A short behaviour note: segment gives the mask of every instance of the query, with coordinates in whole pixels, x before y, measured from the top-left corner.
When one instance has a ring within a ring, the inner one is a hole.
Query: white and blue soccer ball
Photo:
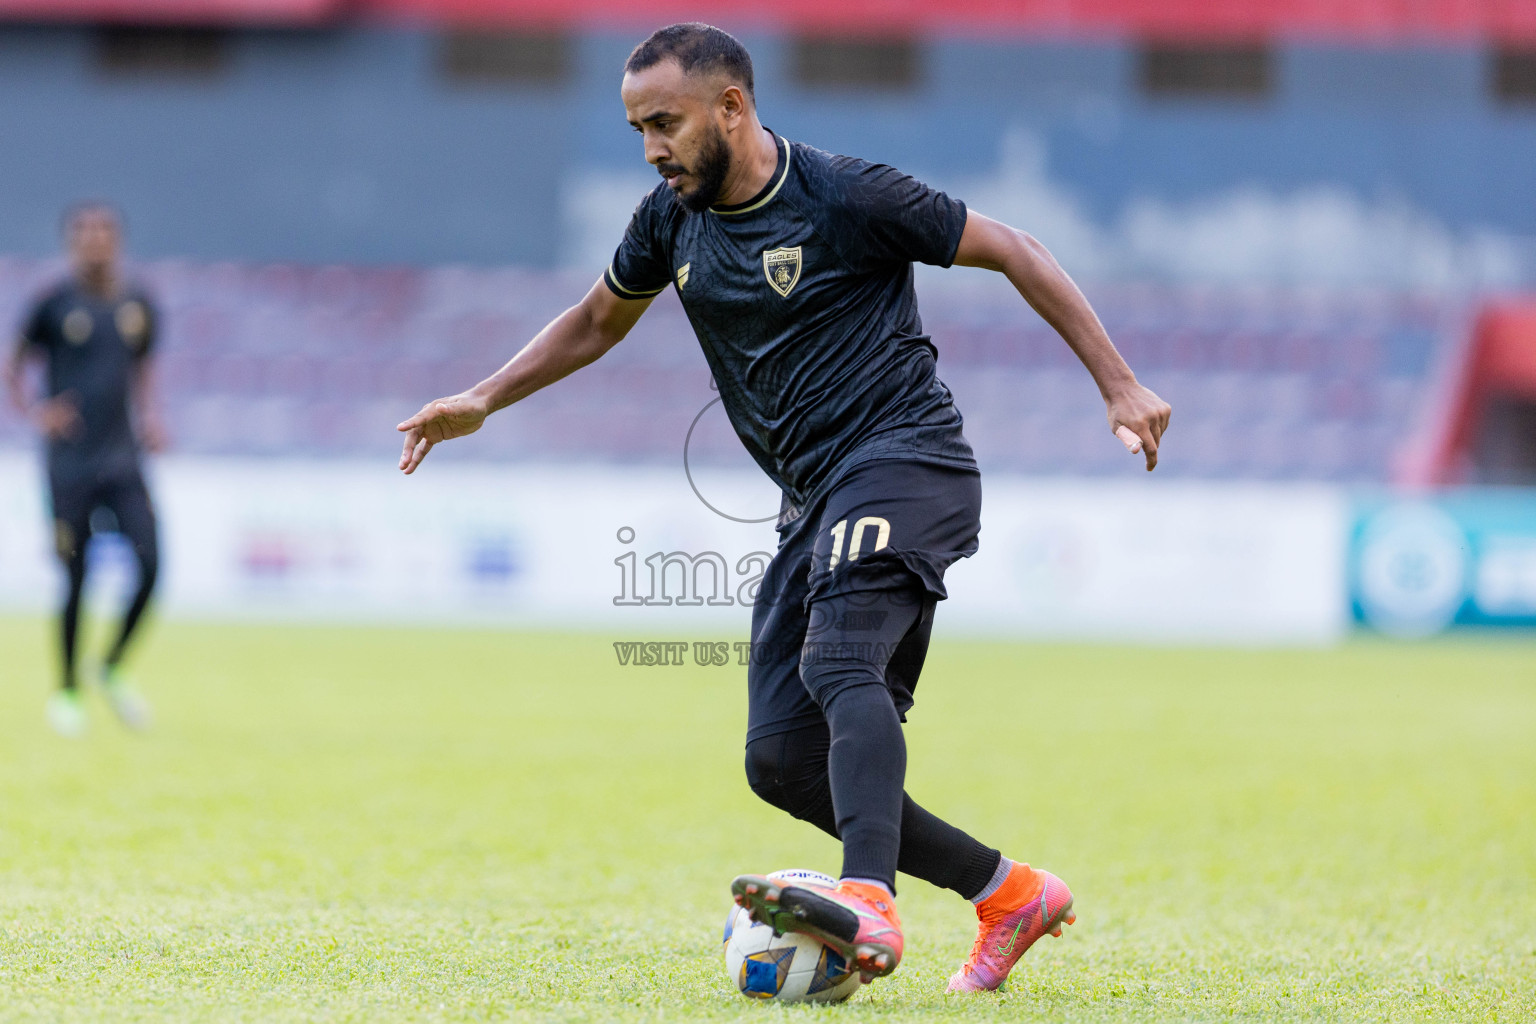
[[[724,928],[724,951],[727,974],[742,994],[752,998],[790,1002],[840,1002],[852,996],[861,984],[859,972],[848,964],[841,955],[812,936],[789,932],[776,937],[770,926],[753,921],[745,909],[733,906]],[[836,880],[820,873],[799,868],[773,872],[769,877],[779,881],[795,881],[832,888]]]

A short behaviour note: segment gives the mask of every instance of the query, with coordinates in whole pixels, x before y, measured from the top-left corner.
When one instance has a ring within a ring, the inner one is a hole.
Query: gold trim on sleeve
[[[623,285],[618,279],[611,264],[605,272],[609,283],[621,293],[638,298],[653,297],[666,289],[667,285],[651,290],[634,290]]]

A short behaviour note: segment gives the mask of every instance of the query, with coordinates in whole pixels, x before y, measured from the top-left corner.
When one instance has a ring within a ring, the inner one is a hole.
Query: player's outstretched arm
[[[651,302],[651,298],[632,300],[619,298],[600,279],[581,302],[562,313],[496,373],[463,393],[430,402],[396,428],[405,435],[399,469],[410,475],[436,443],[476,432],[487,416],[524,398],[596,360],[624,338]]]
[[[1044,246],[1028,234],[970,210],[954,263],[1003,272],[1024,298],[1065,340],[1092,375],[1105,401],[1110,428],[1132,453],[1144,452],[1148,472],[1156,466],[1159,443],[1171,416],[1171,407],[1139,382],[1114,346],[1085,297]]]

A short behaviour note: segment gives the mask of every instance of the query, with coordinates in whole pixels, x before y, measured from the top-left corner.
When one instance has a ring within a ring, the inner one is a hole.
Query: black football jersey
[[[831,154],[778,137],[779,164],[764,190],[745,203],[691,213],[662,181],[638,206],[604,280],[622,298],[644,298],[675,287],[717,383],[727,414],[749,453],[797,506],[855,464],[873,458],[905,458],[958,466],[976,465],[951,394],[936,374],[936,351],[919,318],[911,264],[951,265],[967,219],[965,205],[888,166]]]
[[[130,418],[131,381],[135,366],[152,351],[156,338],[156,312],[145,293],[130,287],[115,297],[105,298],[92,294],[71,280],[57,286],[37,301],[23,327],[23,340],[46,359],[46,387],[49,397],[66,395],[73,401],[82,423],[76,436],[49,441],[48,460],[52,473],[103,476],[137,468],[138,449]]]

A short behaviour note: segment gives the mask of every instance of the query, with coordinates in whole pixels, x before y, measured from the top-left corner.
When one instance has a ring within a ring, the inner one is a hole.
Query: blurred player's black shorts
[[[50,490],[55,529],[56,546],[61,558],[68,559],[83,551],[83,546],[91,533],[92,514],[103,509],[110,512],[115,522],[116,531],[124,535],[139,553],[154,551],[156,544],[156,522],[152,503],[142,475],[137,470],[104,474],[50,472]]]

